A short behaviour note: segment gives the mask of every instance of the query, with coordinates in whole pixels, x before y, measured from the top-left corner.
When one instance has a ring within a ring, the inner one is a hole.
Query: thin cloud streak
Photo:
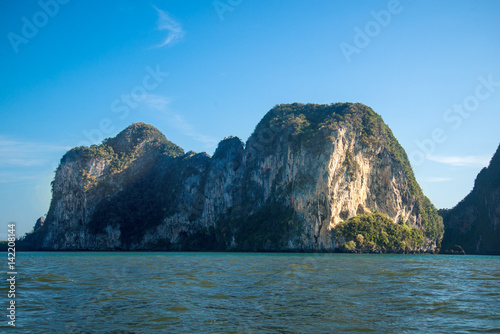
[[[52,153],[63,153],[69,150],[71,148],[65,146],[42,143],[17,141],[18,140],[10,140],[0,136],[0,166],[29,167],[42,165],[48,162],[49,160],[47,156]]]
[[[0,184],[3,183],[14,183],[22,181],[32,180],[36,180],[37,178],[36,176],[32,175],[24,175],[23,173],[17,172],[12,172],[8,173],[0,173]]]
[[[177,129],[181,131],[184,135],[188,136],[199,142],[203,143],[205,146],[205,148],[209,148],[213,147],[217,144],[217,140],[209,136],[197,132],[193,125],[188,122],[180,115],[167,109],[171,101],[169,98],[157,95],[151,94],[147,94],[144,98],[142,102],[150,109],[157,111],[160,116],[172,126]]]
[[[173,19],[170,16],[167,12],[160,9],[153,5],[154,9],[157,11],[159,16],[157,26],[157,30],[167,30],[168,32],[167,36],[163,42],[156,47],[160,48],[166,46],[179,40],[183,38],[185,34],[181,24],[177,22]]]
[[[159,111],[165,111],[168,105],[172,101],[169,98],[157,95],[151,94],[147,94],[143,97],[142,101],[145,105],[151,109]]]
[[[491,157],[487,156],[446,156],[428,155],[426,158],[431,161],[432,161],[456,167],[478,167],[476,166],[484,167],[488,166]]]
[[[423,180],[426,182],[433,183],[435,183],[448,182],[453,180],[452,178],[444,177],[429,177]]]

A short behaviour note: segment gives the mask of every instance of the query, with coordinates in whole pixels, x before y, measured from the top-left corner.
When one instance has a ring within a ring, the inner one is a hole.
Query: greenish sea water
[[[480,256],[312,254],[208,253],[162,253],[22,252],[17,254],[18,273],[16,283],[16,329],[6,327],[7,289],[3,299],[4,319],[0,331],[23,333],[345,333],[373,332],[378,333],[472,333],[500,332],[500,257]]]

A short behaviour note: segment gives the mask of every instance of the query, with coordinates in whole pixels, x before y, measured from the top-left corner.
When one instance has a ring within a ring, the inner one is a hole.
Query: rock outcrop
[[[439,247],[443,231],[442,221],[435,208],[423,194],[415,179],[406,154],[380,116],[362,104],[340,103],[328,105],[303,104],[277,105],[267,113],[245,145],[236,137],[227,138],[220,142],[212,158],[204,153],[185,152],[150,125],[137,123],[98,146],[74,148],[63,156],[52,185],[53,197],[44,225],[25,239],[25,244],[37,249],[64,250],[158,250],[181,249],[205,250],[332,251],[339,249],[345,241],[334,232],[340,223],[358,215],[382,213],[395,223],[422,231],[424,242],[410,251],[435,252]]]
[[[445,226],[445,233],[443,241],[443,251],[453,251],[454,247],[457,248],[461,247],[466,254],[485,254],[500,255],[500,146],[499,146],[488,167],[483,169],[477,176],[473,190],[458,204],[452,210],[442,210]]]
[[[34,227],[34,230],[38,230],[40,228],[44,225],[45,217],[43,216],[38,219],[37,220]]]

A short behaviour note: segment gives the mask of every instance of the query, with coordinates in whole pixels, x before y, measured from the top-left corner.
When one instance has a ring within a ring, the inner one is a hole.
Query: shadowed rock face
[[[442,221],[435,208],[423,194],[415,179],[405,153],[379,115],[362,104],[339,103],[330,105],[300,104],[277,105],[267,113],[245,145],[236,137],[227,138],[220,142],[213,156],[184,151],[169,141],[155,127],[137,122],[99,146],[74,148],[62,158],[53,183],[53,199],[44,225],[24,240],[34,248],[60,250],[71,249],[110,250],[114,249],[281,250],[331,251],[339,246],[332,229],[341,222],[360,214],[374,212],[383,213],[396,223],[405,223],[424,232],[425,245],[416,251],[434,252],[442,237]]]
[[[443,250],[447,250],[452,248],[456,245],[460,246],[468,254],[500,254],[500,146],[499,146],[488,167],[483,169],[477,176],[474,187],[470,194],[463,199],[459,204],[452,209],[443,212],[445,227],[445,235],[443,241]]]

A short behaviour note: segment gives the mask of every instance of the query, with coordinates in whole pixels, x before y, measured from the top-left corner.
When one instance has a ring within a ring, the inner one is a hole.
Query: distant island
[[[489,168],[479,175],[475,190],[452,211],[442,211],[446,222],[418,185],[405,152],[381,117],[370,108],[360,103],[338,103],[326,105],[293,103],[277,105],[266,114],[245,144],[237,136],[221,140],[212,158],[205,153],[185,152],[152,126],[144,123],[134,123],[113,138],[106,139],[102,144],[72,149],[63,156],[52,184],[52,200],[46,217],[38,220],[32,232],[21,239],[21,248],[28,250],[149,250],[343,252],[407,253],[437,253],[443,247],[452,250],[462,245],[467,253],[498,254],[500,250],[497,223],[500,219],[498,151]],[[481,196],[488,196],[492,200],[478,208]],[[474,238],[467,234],[468,229],[475,232]],[[464,229],[463,218],[470,222]]]
[[[445,226],[445,232],[442,244],[444,250],[452,249],[455,246],[460,246],[465,253],[470,254],[483,254],[500,255],[500,146],[499,146],[488,167],[483,169],[477,176],[473,190],[459,203],[452,210],[441,210],[441,213],[444,218]]]

